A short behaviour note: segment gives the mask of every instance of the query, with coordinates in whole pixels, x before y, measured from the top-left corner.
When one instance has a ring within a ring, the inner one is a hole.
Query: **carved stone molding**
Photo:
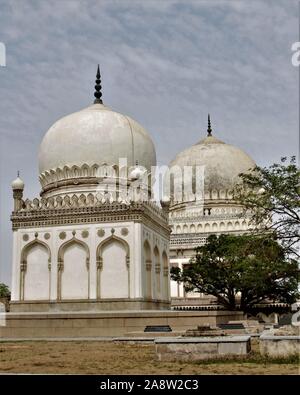
[[[97,235],[100,237],[104,237],[105,235],[105,230],[104,229],[100,229],[97,231]]]
[[[98,257],[96,260],[96,264],[97,270],[102,270],[103,268],[103,259],[102,257]]]
[[[68,208],[54,209],[21,211],[13,214],[11,218],[14,230],[21,228],[34,228],[54,226],[89,224],[105,222],[141,222],[167,239],[169,238],[170,230],[167,218],[161,215],[162,210],[155,208],[151,204],[141,203],[134,203],[129,206],[121,204],[110,204],[98,206],[88,207]]]
[[[128,228],[122,228],[121,230],[121,234],[124,236],[127,236],[129,232]]]
[[[146,271],[151,271],[152,269],[152,265],[151,261],[146,261],[146,266],[145,264],[146,268]]]
[[[62,231],[64,232],[60,232],[59,234],[59,238],[62,240],[66,239],[66,232]]]
[[[22,272],[26,272],[27,268],[27,261],[24,260],[20,265],[20,271]]]
[[[127,254],[126,259],[126,263],[127,269],[129,269],[130,263],[130,258]]]
[[[84,230],[81,232],[81,236],[84,238],[86,238],[90,235],[89,234],[88,230]]]
[[[57,268],[58,272],[62,272],[64,268],[64,264],[63,260],[59,258],[58,261]]]

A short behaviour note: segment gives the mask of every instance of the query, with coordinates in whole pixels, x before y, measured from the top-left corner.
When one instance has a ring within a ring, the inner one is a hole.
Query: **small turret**
[[[23,181],[20,177],[19,175],[19,171],[18,170],[17,177],[12,183],[11,186],[13,191],[14,205],[14,211],[18,211],[22,208],[23,200],[22,202],[24,187],[25,185]]]

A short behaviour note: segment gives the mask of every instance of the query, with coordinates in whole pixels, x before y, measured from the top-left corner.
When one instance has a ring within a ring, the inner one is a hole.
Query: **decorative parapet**
[[[212,190],[207,190],[206,189],[204,193],[198,195],[197,201],[195,195],[190,196],[185,196],[183,191],[183,199],[179,201],[175,200],[173,195],[171,195],[170,206],[170,210],[177,208],[178,205],[185,204],[194,204],[197,202],[202,205],[207,202],[217,202],[215,201],[221,202],[225,202],[229,200],[231,201],[234,199],[234,195],[232,190],[230,189],[216,189]]]
[[[153,202],[131,202],[130,204],[116,203],[101,203],[97,200],[93,200],[93,205],[91,199],[83,199],[83,196],[78,199],[67,199],[66,195],[64,198],[34,199],[32,202],[28,200],[26,206],[22,210],[12,213],[11,219],[13,230],[21,228],[33,228],[59,225],[88,224],[106,222],[124,222],[131,221],[148,223],[164,236],[168,238],[170,233],[170,229],[168,225],[168,217],[166,213]],[[78,204],[79,200],[86,204]],[[68,202],[72,202],[70,206]]]
[[[120,169],[118,164],[113,165],[101,164],[103,165],[94,164],[92,165],[84,164],[80,166],[75,165],[71,166],[65,166],[62,168],[51,169],[40,174],[39,178],[42,188],[42,194],[62,188],[70,187],[78,185],[99,185],[102,183],[112,183],[118,185],[120,183],[129,185],[133,181],[130,177],[130,174],[134,166],[125,166]],[[145,184],[142,180],[140,186],[144,189],[151,189],[152,182],[151,181],[151,174],[148,174],[147,181]]]
[[[177,247],[186,248],[193,248],[202,245],[204,245],[206,241],[208,235],[200,234],[188,234],[184,235],[182,234],[180,235],[171,235],[170,246],[170,248],[179,248]]]

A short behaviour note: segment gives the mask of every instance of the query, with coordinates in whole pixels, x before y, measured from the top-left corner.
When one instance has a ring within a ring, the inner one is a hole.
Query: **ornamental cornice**
[[[236,219],[238,220],[250,218],[251,216],[244,213],[230,213],[232,214],[214,215],[196,215],[193,217],[186,216],[174,218],[170,218],[169,223],[171,225],[175,224],[196,223],[203,222],[216,221],[229,220]]]
[[[199,233],[175,234],[171,234],[170,241],[170,249],[179,248],[187,249],[190,248],[194,248],[200,245],[204,244],[209,235],[214,234],[218,235],[219,234],[236,234],[234,235],[249,233],[249,230],[234,230],[230,231],[226,230],[226,231],[207,232]]]
[[[143,223],[154,229],[163,236],[169,238],[170,230],[167,219],[167,215],[157,206],[151,202],[143,203],[132,203],[129,205],[116,203],[99,205],[90,207],[80,207],[52,209],[46,208],[32,209],[13,212],[11,218],[13,230],[21,228],[33,228],[53,226],[72,225],[90,224],[108,222],[126,222],[130,221]]]

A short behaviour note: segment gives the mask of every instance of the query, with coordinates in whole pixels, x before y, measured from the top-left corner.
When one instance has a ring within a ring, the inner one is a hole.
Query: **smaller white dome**
[[[25,185],[22,179],[18,176],[11,184],[13,190],[22,190],[24,189],[24,185]]]
[[[130,173],[130,176],[129,176],[132,181],[134,180],[138,180],[138,179],[142,178],[147,170],[144,168],[137,165]]]

